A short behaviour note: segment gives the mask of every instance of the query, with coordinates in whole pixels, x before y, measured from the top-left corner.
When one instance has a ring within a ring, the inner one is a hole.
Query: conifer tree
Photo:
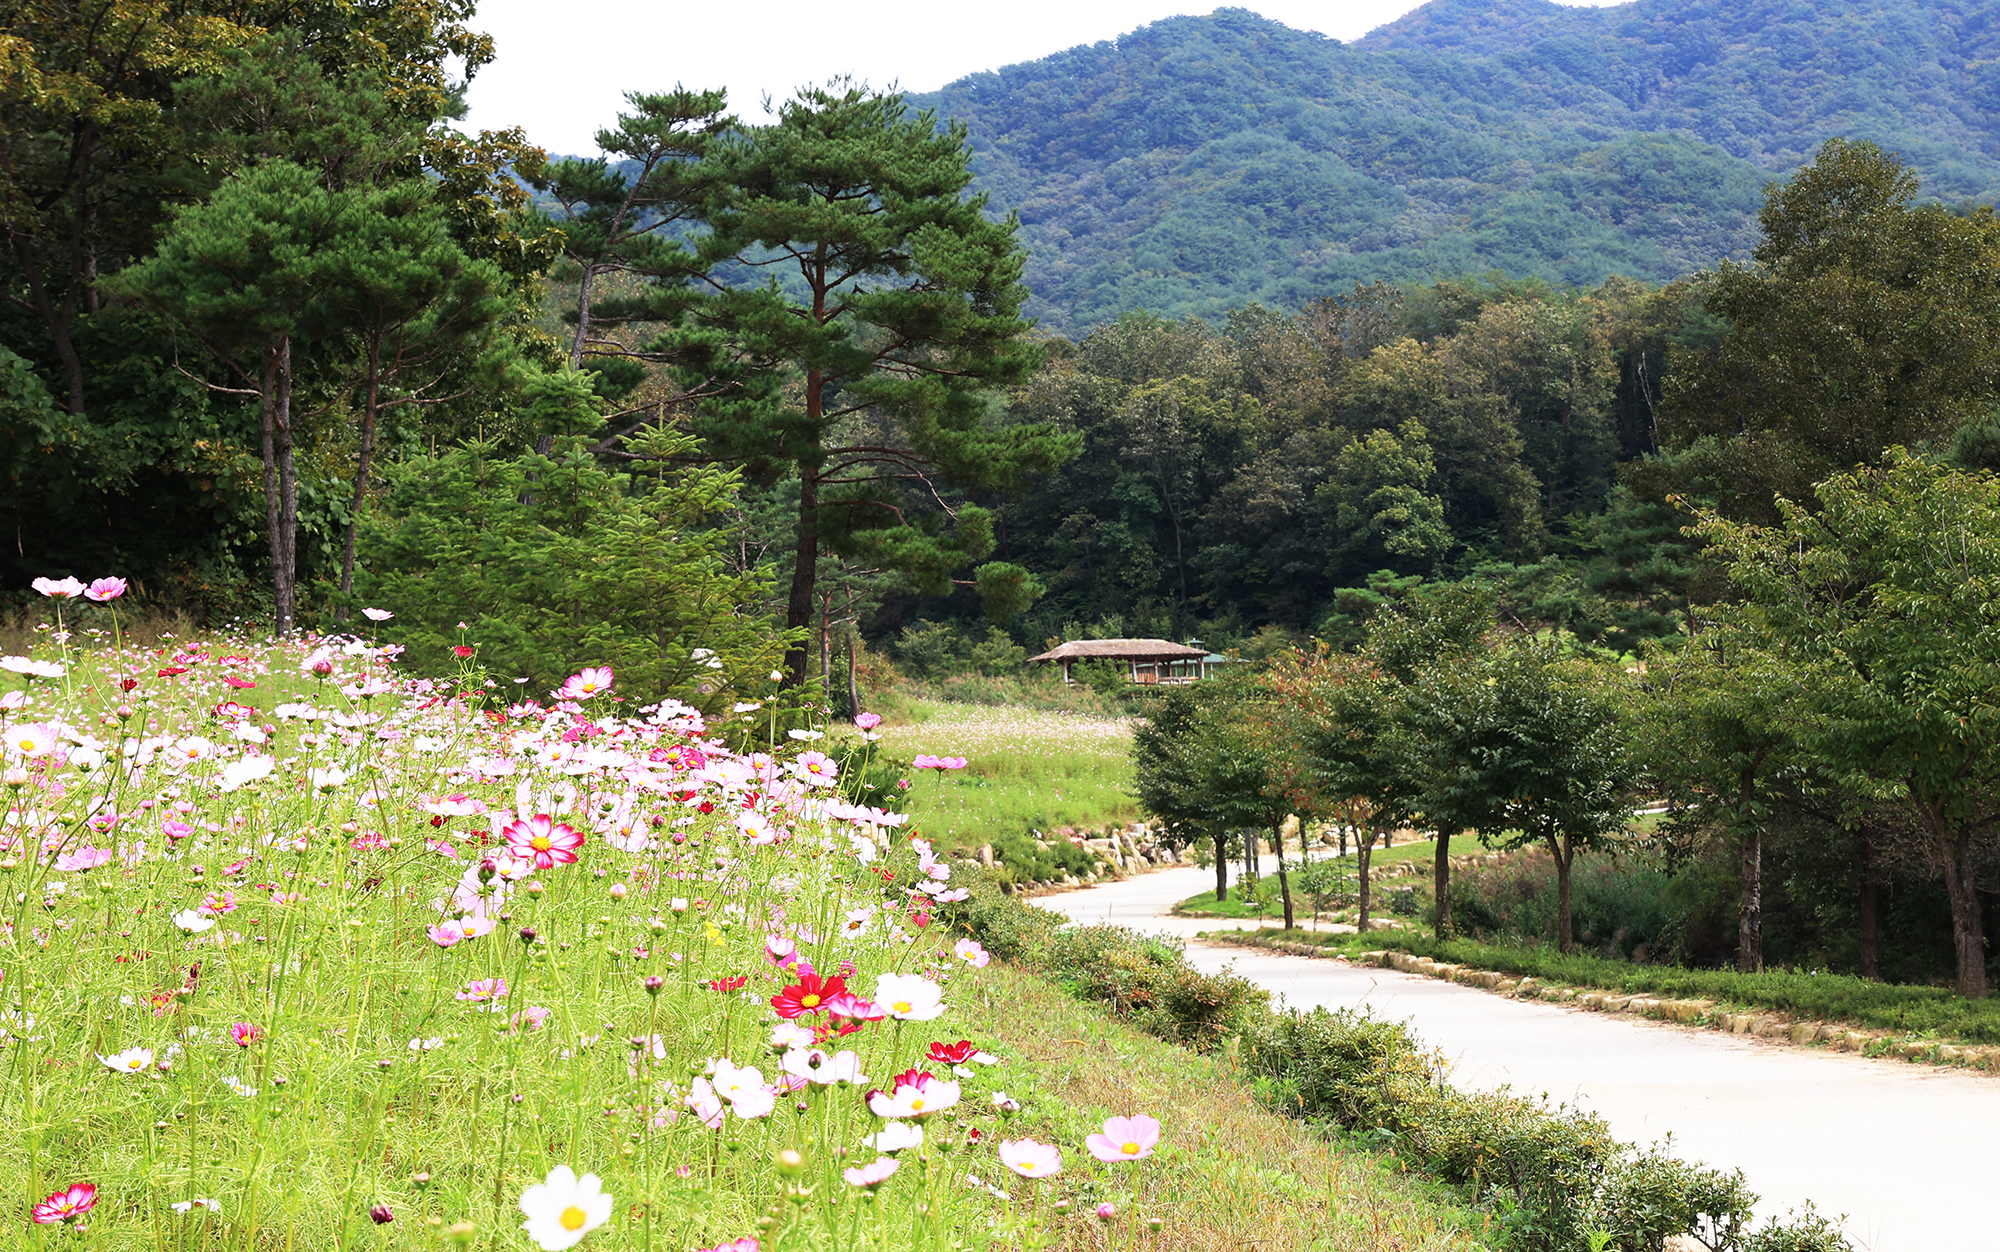
[[[975,586],[991,615],[1006,616],[1040,591],[1024,568],[987,561],[970,580],[953,579],[954,570],[988,556],[994,544],[991,513],[977,505],[947,501],[946,489],[1012,489],[1075,454],[1076,441],[1048,424],[1003,426],[988,418],[993,389],[1025,379],[1039,359],[1019,310],[1027,294],[1019,279],[1024,258],[1013,219],[991,221],[984,196],[965,194],[971,178],[965,127],[907,111],[900,96],[839,83],[803,92],[780,108],[777,122],[743,132],[708,155],[693,189],[711,231],[701,242],[703,259],[772,275],[766,285],[716,285],[693,313],[690,334],[720,331],[727,341],[680,366],[690,379],[711,378],[735,361],[786,373],[784,392],[736,390],[704,403],[695,426],[709,453],[768,481],[794,472],[800,485],[796,555],[787,602],[786,626],[801,631],[812,623],[819,556],[824,550],[894,572],[918,590],[942,595],[956,583]],[[811,667],[802,643],[787,654],[788,683],[803,682]]]

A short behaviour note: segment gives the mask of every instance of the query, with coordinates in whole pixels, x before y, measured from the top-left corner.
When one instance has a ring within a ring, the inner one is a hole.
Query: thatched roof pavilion
[[[1072,641],[1028,659],[1032,662],[1056,663],[1062,666],[1065,681],[1071,681],[1071,668],[1078,661],[1103,660],[1124,664],[1133,682],[1147,685],[1159,683],[1179,684],[1192,682],[1207,677],[1210,666],[1227,663],[1227,658],[1209,652],[1195,641],[1185,645],[1159,639],[1103,639]]]

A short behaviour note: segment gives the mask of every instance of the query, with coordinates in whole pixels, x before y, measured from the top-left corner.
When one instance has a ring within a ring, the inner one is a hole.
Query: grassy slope
[[[1390,1159],[1336,1146],[1310,1129],[1261,1108],[1221,1061],[1166,1044],[1115,1022],[1101,1009],[1071,1000],[1044,980],[995,964],[978,979],[979,997],[959,1005],[958,1017],[1007,1057],[1008,1090],[1033,1110],[1005,1133],[1073,1145],[1110,1115],[1148,1113],[1163,1122],[1163,1144],[1154,1157],[1136,1168],[1100,1166],[1066,1147],[1065,1177],[1092,1167],[1105,1185],[1081,1197],[1068,1217],[1060,1247],[1081,1249],[1129,1245],[1132,1233],[1123,1223],[1103,1231],[1090,1209],[1104,1199],[1141,1221],[1157,1216],[1164,1224],[1145,1246],[1162,1249],[1327,1252],[1393,1248],[1414,1251],[1480,1248],[1481,1217],[1455,1206],[1449,1193],[1387,1169]]]
[[[964,756],[968,767],[941,778],[928,771],[914,779],[910,809],[916,828],[944,849],[979,846],[1000,830],[1019,831],[1130,822],[1138,817],[1129,760],[1131,724],[1128,720],[935,701],[913,702],[908,722],[883,726],[879,748],[889,759],[907,762],[922,753]]]

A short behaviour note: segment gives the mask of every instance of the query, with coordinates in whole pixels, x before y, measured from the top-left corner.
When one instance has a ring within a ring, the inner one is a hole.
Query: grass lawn
[[[1070,713],[931,701],[913,702],[907,719],[882,726],[879,748],[890,760],[908,761],[923,753],[966,757],[967,768],[940,776],[929,771],[914,778],[909,808],[915,829],[944,849],[979,846],[999,831],[1053,830],[1061,826],[1090,827],[1132,822],[1140,817],[1130,764],[1132,721]]]
[[[1217,902],[1213,889],[1194,895],[1176,905],[1173,911],[1180,915],[1225,918],[1283,918],[1282,902],[1275,873],[1266,873],[1260,881],[1258,903],[1246,903],[1240,898],[1238,876],[1232,872],[1229,900]],[[1398,844],[1388,849],[1377,847],[1371,858],[1371,876],[1385,865],[1413,862],[1428,864],[1434,855],[1435,840],[1425,840]],[[1294,878],[1293,891],[1295,913],[1303,919],[1311,903]],[[1375,893],[1379,902],[1384,883],[1375,882]],[[1416,880],[1399,878],[1391,881],[1399,885]],[[1298,867],[1292,864],[1289,868],[1295,874]],[[1378,902],[1376,913],[1383,912]],[[1351,854],[1347,864],[1354,864]]]

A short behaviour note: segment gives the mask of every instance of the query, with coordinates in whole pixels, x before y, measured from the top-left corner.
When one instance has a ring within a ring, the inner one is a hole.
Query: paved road
[[[1847,1215],[1849,1237],[1869,1252],[2000,1252],[1993,1206],[2000,1187],[2000,1078],[1862,1058],[1503,997],[1420,976],[1194,942],[1188,944],[1189,959],[1203,970],[1234,970],[1300,1008],[1363,1006],[1380,1017],[1408,1020],[1426,1044],[1443,1048],[1455,1061],[1454,1081],[1467,1088],[1512,1087],[1585,1107],[1608,1119],[1616,1135],[1644,1143],[1671,1134],[1678,1154],[1713,1165],[1740,1168],[1762,1198],[1759,1215],[1779,1215],[1809,1199],[1825,1213]],[[1174,869],[1035,901],[1076,920],[1117,924],[1184,937],[1207,924],[1162,916],[1172,904],[1213,885],[1212,871]]]

